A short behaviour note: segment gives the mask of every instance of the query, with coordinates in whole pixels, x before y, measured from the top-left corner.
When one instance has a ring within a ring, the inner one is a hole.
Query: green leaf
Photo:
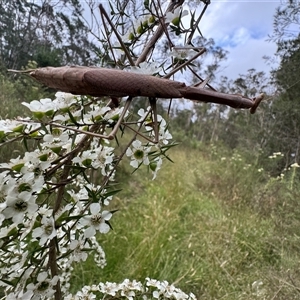
[[[149,0],[144,0],[144,5],[145,9],[150,9],[149,6]]]
[[[81,125],[76,121],[76,120],[70,111],[68,111],[68,114],[70,118],[74,125],[79,126]]]

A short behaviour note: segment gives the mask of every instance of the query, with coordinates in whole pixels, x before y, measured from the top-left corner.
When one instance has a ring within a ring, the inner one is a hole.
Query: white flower
[[[153,176],[152,180],[154,180],[156,178],[158,170],[161,168],[162,164],[162,159],[159,157],[155,158],[151,163],[150,161],[150,169],[152,172]]]
[[[149,278],[148,276],[146,279],[146,285],[149,286],[158,287],[160,283],[158,280]]]
[[[167,124],[165,120],[166,119],[163,119],[161,115],[157,115],[157,123],[159,134],[158,140],[160,144],[167,144],[169,143],[168,139],[172,139],[172,135],[170,133],[167,129]],[[150,136],[154,137],[155,135],[154,128],[155,124],[153,124],[153,119],[149,113],[151,109],[149,106],[146,111],[143,109],[139,109],[138,114],[141,118],[137,121],[139,122],[144,122],[145,129],[146,129]]]
[[[8,176],[8,171],[2,171],[4,172],[0,173],[0,213],[5,207],[6,209],[6,202],[5,202],[7,195],[8,195],[15,189],[16,185],[16,180],[9,175]]]
[[[149,105],[145,111],[143,108],[142,108],[138,110],[138,115],[140,116],[140,120],[139,118],[138,123],[139,123],[143,122],[143,126],[144,124],[146,130],[149,131],[153,130],[153,125],[150,125],[154,122],[153,121],[150,111],[151,111],[151,107]]]
[[[6,227],[1,226],[3,227],[0,227],[0,239],[2,239],[2,238],[7,236],[11,230],[12,230],[17,227],[17,224],[13,223],[8,226]],[[1,279],[0,281],[0,287],[1,285]]]
[[[85,251],[83,251],[84,247],[84,241],[82,240],[72,240],[69,246],[70,249],[73,250],[72,255],[70,259],[72,261],[80,262],[81,261],[86,261],[87,257],[88,257],[88,253]]]
[[[107,106],[103,107],[100,107],[97,105],[91,107],[92,109],[91,111],[87,113],[84,117],[84,122],[87,123],[93,123],[104,119],[105,114],[111,110],[111,108]]]
[[[100,282],[99,287],[100,292],[104,294],[106,294],[112,296],[116,296],[116,293],[119,291],[120,287],[118,284],[109,282],[104,283]]]
[[[40,216],[44,216],[48,217],[52,216],[53,211],[54,210],[48,207],[46,206],[48,205],[44,205],[40,207],[39,208],[38,213]]]
[[[88,192],[84,187],[77,192],[76,190],[76,192],[72,190],[68,190],[67,192],[71,197],[74,201],[79,211],[80,214],[82,210],[83,211],[84,208],[81,201],[83,200],[87,200],[89,199]]]
[[[117,121],[118,121],[119,118],[123,111],[124,107],[118,107],[113,109],[112,109],[107,112],[104,116],[104,118],[107,122],[112,124],[113,123]],[[125,114],[124,119],[128,116],[128,109]]]
[[[164,127],[160,127],[159,132],[159,136],[158,140],[160,144],[165,144],[165,145],[169,143],[168,139],[169,140],[172,139],[172,135],[170,134],[169,130],[165,129]]]
[[[110,220],[110,219],[112,215],[109,211],[104,211],[100,213],[101,207],[99,203],[92,203],[90,206],[90,215],[84,217],[81,221],[82,225],[89,226],[85,231],[84,234],[85,238],[89,238],[95,235],[97,230],[101,233],[106,233],[108,232],[110,228],[108,224],[106,224],[106,221]]]
[[[70,121],[70,117],[68,113],[64,113],[65,109],[62,109],[62,114],[55,114],[54,118],[53,116],[53,121],[64,122]],[[79,108],[78,110],[72,111],[72,115],[75,120],[79,119],[81,116],[82,112]],[[73,121],[72,122],[73,124]]]
[[[56,99],[52,101],[54,102],[53,103],[57,110],[58,109],[62,109],[69,108],[72,104],[77,102],[76,98],[77,97],[72,94],[63,92],[57,92],[55,95]]]
[[[56,111],[55,103],[49,98],[45,98],[47,99],[42,99],[38,101],[36,100],[31,101],[30,103],[22,102],[23,105],[27,107],[33,112],[38,112],[43,113],[54,112],[55,109]]]
[[[101,146],[97,146],[99,147],[95,149],[96,159],[92,161],[92,166],[97,169],[98,169],[100,166],[102,175],[105,176],[107,175],[107,166],[110,166],[113,161],[114,155],[113,150],[115,149],[111,147]]]
[[[10,159],[9,163],[2,163],[0,164],[0,168],[9,169],[11,169],[15,171],[20,172],[21,170],[24,166],[26,162],[23,158],[18,157],[14,159]]]
[[[2,224],[5,219],[5,216],[4,215],[0,213],[0,228]],[[1,244],[1,243],[0,242],[0,244]]]
[[[135,168],[138,168],[140,164],[142,164],[149,165],[150,161],[149,163],[148,153],[150,152],[151,148],[152,147],[145,147],[143,146],[141,141],[137,140],[135,140],[132,144],[133,148],[128,148],[126,151],[126,155],[132,158],[131,159],[130,165]]]
[[[300,166],[298,163],[294,163],[289,167],[294,168],[299,168]]]
[[[129,289],[123,288],[121,291],[121,296],[125,296],[127,299],[132,300],[133,300],[134,296],[135,298],[135,293],[134,291]]]
[[[16,183],[16,187],[19,193],[20,192],[25,191],[29,192],[34,193],[40,192],[43,188],[44,181],[44,177],[42,176],[35,177],[35,173],[31,172],[25,167],[23,167],[22,170],[23,176],[17,179]]]
[[[48,152],[45,151],[41,152],[37,150],[33,151],[35,152],[26,152],[24,156],[25,165],[27,166],[30,171],[36,172],[38,169],[42,171],[46,170],[47,168],[51,166],[51,162],[47,160],[49,156]]]
[[[189,294],[189,299],[193,300],[197,300],[196,296],[192,293]]]
[[[172,23],[176,26],[179,20],[180,15],[181,17],[181,18],[189,14],[187,10],[181,11],[181,7],[179,6],[173,11],[175,12],[168,12],[165,17],[165,22],[168,23]]]
[[[55,237],[57,233],[56,234],[55,224],[54,220],[52,216],[48,217],[44,215],[41,221],[42,226],[40,227],[35,228],[32,233],[32,237],[35,238],[39,238],[39,245],[41,246],[45,244],[48,239],[50,240]]]
[[[11,120],[7,119],[8,120],[0,120],[0,132],[8,133],[11,132],[18,131],[18,132],[24,127],[24,123],[20,121],[15,120]]]
[[[34,295],[32,299],[33,300],[45,299],[49,299],[54,295],[55,291],[53,288],[57,283],[59,278],[57,277],[59,276],[55,276],[51,279],[47,277],[49,276],[47,272],[42,272],[38,274],[37,279],[37,283],[35,284],[31,283],[27,285],[27,289],[28,291],[32,291]]]
[[[23,221],[25,214],[26,214],[28,218],[32,217],[37,210],[38,206],[35,202],[36,197],[31,194],[30,192],[24,191],[20,193],[15,193],[13,192],[7,196],[7,200],[6,203],[7,207],[2,212],[6,219],[12,218],[12,221],[17,224],[19,224]]]
[[[71,160],[75,163],[77,163],[84,167],[89,167],[91,166],[93,161],[97,158],[97,154],[95,152],[94,154],[92,150],[85,150],[87,151],[83,151],[80,156],[75,157]]]
[[[61,134],[57,135],[49,134],[45,134],[43,138],[44,142],[43,144],[43,148],[49,148],[53,150],[55,152],[56,149],[61,149],[63,147],[67,148],[70,143],[71,143],[70,141],[69,134],[66,132],[62,132]],[[57,150],[59,151],[61,150]]]
[[[159,299],[163,294],[163,297],[168,298],[183,299],[185,299],[189,297],[179,289],[177,289],[174,285],[170,284],[166,281],[163,281],[161,282],[156,283],[157,291],[153,291],[153,297]]]
[[[162,69],[159,65],[158,63],[154,62],[143,62],[139,64],[139,67],[135,66],[130,68],[130,71],[134,73],[149,75],[151,75],[159,73]]]
[[[194,56],[197,53],[194,50],[189,47],[176,47],[178,48],[173,48],[171,52],[170,51],[170,55],[180,60],[188,59]]]
[[[164,296],[168,298],[171,298],[173,295],[177,290],[174,285],[167,283],[169,282],[163,281],[162,284],[161,288],[164,292]]]
[[[90,240],[93,244],[94,251],[97,252],[94,255],[94,260],[97,266],[101,267],[99,268],[104,268],[106,266],[107,262],[106,263],[105,253],[101,246],[100,246],[95,238],[96,237],[91,237]]]
[[[29,300],[31,299],[33,295],[33,291],[31,290],[29,291],[28,291],[24,293],[23,292],[23,291],[18,292],[14,293],[10,293],[10,294],[6,296],[6,300]]]
[[[22,118],[21,121],[26,125],[23,130],[23,132],[27,134],[31,134],[36,131],[40,129],[41,125],[39,122],[35,122],[28,117],[29,118]]]
[[[81,291],[78,291],[75,296],[75,300],[83,299],[86,300],[91,300],[96,299],[96,295],[95,295],[90,291],[90,287],[86,286],[84,286]]]
[[[11,272],[9,276],[12,278],[13,277],[15,278],[20,276],[20,273],[24,271],[24,267],[26,268],[25,264],[28,260],[28,251],[24,251],[26,250],[23,248],[27,247],[21,242],[20,244],[21,246],[22,247],[18,248],[13,247],[15,262],[10,268],[10,272]],[[22,240],[21,237],[20,240]]]
[[[274,152],[273,155],[272,155],[267,158],[274,159],[272,158],[277,158],[279,155],[279,157],[283,157],[285,155],[280,152]]]
[[[152,279],[146,278],[147,282],[146,285],[148,286],[152,286],[157,288],[157,290],[153,291],[152,296],[153,294],[153,297],[158,299],[163,298],[181,300],[189,299],[192,300],[196,300],[196,299],[195,295],[191,293],[188,295],[184,293],[184,292],[177,288],[172,284],[170,284],[166,281],[162,281],[162,282]]]
[[[121,287],[124,289],[128,289],[132,290],[143,291],[143,287],[142,283],[135,280],[131,281],[129,279],[125,279],[123,282],[122,284],[121,282]]]
[[[263,281],[261,280],[257,280],[252,283],[252,290],[254,291],[251,293],[257,297],[262,297],[264,296],[266,292],[264,288],[263,287]]]

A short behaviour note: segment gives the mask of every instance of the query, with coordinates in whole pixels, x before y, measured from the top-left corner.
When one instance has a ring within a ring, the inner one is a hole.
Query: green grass
[[[7,74],[4,75],[0,73],[0,100],[1,106],[0,115],[0,119],[14,119],[18,117],[25,118],[31,115],[30,111],[21,102],[30,102],[33,100],[37,100],[48,97],[54,97],[50,93],[46,93],[44,89],[40,86],[35,83],[34,80],[25,75],[18,75],[14,76],[14,79],[9,79]],[[9,159],[18,157],[23,155],[25,151],[23,140],[19,139],[0,148],[0,161],[5,162],[9,161]],[[27,146],[31,149],[33,143],[27,141]],[[28,65],[28,69],[29,68],[34,66]]]
[[[119,282],[126,278],[140,280],[149,277],[172,282],[187,292],[193,292],[200,299],[299,299],[299,290],[295,287],[299,264],[298,255],[299,235],[295,235],[295,223],[289,237],[285,235],[286,226],[278,227],[278,218],[271,214],[263,214],[255,204],[268,183],[264,175],[258,175],[255,166],[244,168],[246,162],[226,154],[226,160],[221,160],[215,148],[201,147],[197,149],[174,149],[171,156],[175,163],[166,162],[157,179],[153,182],[147,172],[139,171],[127,180],[130,169],[125,168],[124,183],[125,187],[115,200],[114,205],[120,208],[112,220],[113,230],[109,234],[101,236],[101,243],[107,255],[107,266],[102,270],[96,268],[91,259],[76,268],[72,281],[73,287],[79,287],[84,282],[88,284],[109,281]],[[256,295],[252,285],[256,281],[262,281],[263,285]],[[271,193],[269,186],[264,195]]]

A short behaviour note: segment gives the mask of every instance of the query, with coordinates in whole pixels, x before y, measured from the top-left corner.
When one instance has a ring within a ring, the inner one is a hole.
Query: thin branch
[[[160,24],[153,35],[149,42],[145,45],[144,49],[139,57],[136,62],[137,67],[141,62],[142,62],[146,60],[149,54],[152,50],[159,39],[160,39],[164,32],[164,26],[166,26],[170,23],[165,23],[164,21],[164,25]],[[172,11],[177,7],[183,4],[184,2],[184,0],[181,0],[177,1],[171,1],[169,5],[166,10],[165,14]]]
[[[104,16],[114,32],[119,42],[125,53],[125,54],[129,61],[131,66],[135,66],[135,64],[127,48],[123,42],[121,37],[120,36],[118,32],[115,28],[113,23],[111,21],[104,8],[102,4],[99,4],[99,7],[101,14],[102,20],[103,18],[102,16]],[[104,20],[103,20],[103,24],[105,24]]]
[[[200,29],[199,30],[198,26],[207,8],[210,3],[210,1],[207,1],[207,3],[205,3],[205,5],[202,11],[194,25],[194,27],[191,32],[186,42],[186,44],[190,45],[194,34],[197,28],[198,30],[202,37],[202,35]]]
[[[182,64],[176,68],[174,68],[171,72],[164,76],[164,78],[169,78],[184,67],[188,65],[194,60],[207,51],[206,50],[205,48],[201,48],[201,49],[197,54],[187,61]],[[198,48],[192,47],[194,48],[187,48],[190,49],[200,49]],[[178,49],[180,48],[176,48],[174,49]]]

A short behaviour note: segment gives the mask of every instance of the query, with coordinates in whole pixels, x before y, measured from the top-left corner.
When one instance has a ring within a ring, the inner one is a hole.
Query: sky
[[[216,44],[229,51],[228,58],[222,65],[222,69],[219,75],[224,75],[231,79],[237,78],[239,74],[246,74],[248,69],[254,68],[258,71],[264,71],[268,73],[272,67],[263,59],[263,55],[272,56],[276,53],[276,43],[267,41],[268,37],[273,31],[273,17],[275,13],[275,9],[282,4],[285,0],[262,1],[248,0],[212,0],[206,11],[200,25],[204,37],[214,39]]]

